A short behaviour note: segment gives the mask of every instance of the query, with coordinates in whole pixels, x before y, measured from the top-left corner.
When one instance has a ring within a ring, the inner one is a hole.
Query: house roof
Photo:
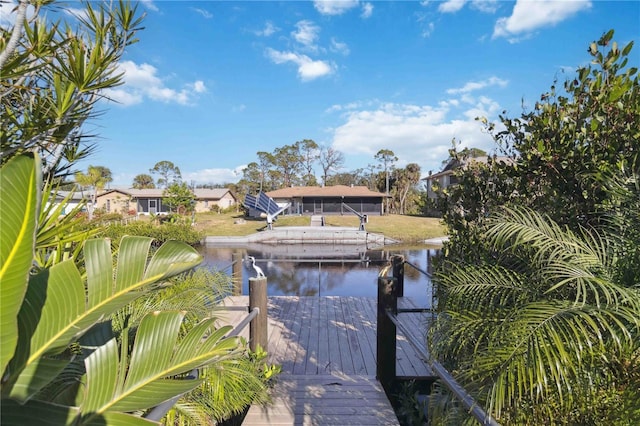
[[[314,186],[298,186],[283,188],[265,193],[272,198],[288,198],[311,197],[367,197],[371,198],[376,197],[386,197],[386,194],[369,190],[366,186],[356,186],[337,185],[324,187]]]
[[[464,161],[460,161],[452,159],[446,164],[442,171],[435,173],[423,178],[423,180],[427,180],[436,179],[442,176],[453,174],[454,170],[462,168],[464,169],[468,168],[470,164],[474,163],[487,164],[490,158],[494,161],[498,163],[503,163],[507,165],[511,165],[516,161],[512,158],[507,156],[497,156],[493,157],[485,156],[480,156],[478,157],[471,157]]]
[[[98,196],[101,196],[109,193],[118,192],[130,196],[133,198],[160,198],[164,197],[164,188],[142,189],[127,188],[129,189],[114,189],[108,190]],[[223,198],[228,193],[232,193],[228,188],[216,188],[212,189],[198,188],[192,191],[197,199],[202,199],[215,200]]]

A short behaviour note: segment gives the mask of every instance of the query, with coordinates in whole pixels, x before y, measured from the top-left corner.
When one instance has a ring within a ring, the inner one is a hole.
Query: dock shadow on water
[[[424,271],[430,270],[429,261],[437,250],[426,246],[422,246],[409,249],[396,249],[389,247],[373,250],[357,245],[307,244],[248,244],[241,246],[228,247],[212,246],[202,246],[198,249],[205,259],[202,266],[222,271],[231,275],[232,253],[239,253],[243,260],[243,294],[248,294],[248,278],[256,275],[247,256],[254,256],[257,264],[264,272],[268,281],[268,296],[344,296],[377,297],[377,278],[380,271],[394,255],[403,255],[407,261]],[[431,308],[433,291],[429,278],[412,268],[405,268],[404,295],[413,299],[419,306]]]

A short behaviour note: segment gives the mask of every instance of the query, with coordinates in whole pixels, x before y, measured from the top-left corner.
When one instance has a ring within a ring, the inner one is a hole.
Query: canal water
[[[287,295],[294,296],[352,296],[377,297],[377,279],[380,271],[394,255],[403,255],[408,262],[425,272],[430,270],[429,261],[437,250],[424,246],[407,249],[395,249],[391,246],[387,246],[382,249],[371,250],[355,245],[333,245],[327,244],[311,245],[283,244],[279,245],[261,244],[251,244],[239,247],[202,246],[198,249],[204,257],[203,266],[230,274],[232,270],[232,256],[234,252],[239,253],[243,260],[243,294],[248,294],[248,278],[257,276],[247,256],[254,256],[257,264],[264,272],[267,278],[269,296]],[[405,266],[404,295],[413,299],[420,307],[431,308],[433,291],[429,278],[412,267]]]

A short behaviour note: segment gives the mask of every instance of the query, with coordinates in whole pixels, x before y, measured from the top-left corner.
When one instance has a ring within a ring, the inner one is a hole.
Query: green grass
[[[367,232],[380,233],[388,237],[404,242],[417,242],[426,239],[446,235],[446,230],[440,219],[436,218],[396,215],[389,215],[385,216],[369,216],[369,221],[366,225]],[[196,228],[206,236],[244,236],[266,229],[266,219],[248,219],[243,217],[242,213],[202,213],[196,215]],[[310,226],[310,216],[279,216],[273,227],[294,226]],[[359,228],[359,219],[355,216],[325,216],[326,225]],[[234,223],[243,219],[245,223]]]

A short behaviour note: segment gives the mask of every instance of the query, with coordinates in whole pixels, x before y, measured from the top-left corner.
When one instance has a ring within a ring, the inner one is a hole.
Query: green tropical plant
[[[84,2],[82,13],[58,14],[62,19],[56,21],[46,14],[47,9],[57,7],[54,0],[41,1],[19,0],[13,13],[6,20],[10,24],[0,26],[0,68],[2,72],[0,83],[0,119],[2,126],[0,133],[0,164],[4,163],[14,156],[27,152],[37,152],[42,159],[45,175],[68,175],[74,162],[86,157],[92,150],[92,144],[87,149],[86,140],[92,136],[83,131],[83,125],[99,114],[94,108],[99,100],[108,97],[110,89],[122,84],[123,74],[118,72],[117,66],[126,48],[137,41],[135,37],[143,19],[138,15],[137,9],[125,1],[113,2]]]
[[[188,332],[183,332],[185,312],[175,311],[155,312],[144,315],[132,337],[126,326],[118,336],[113,334],[109,318],[112,314],[174,276],[194,267],[201,261],[201,256],[186,244],[174,241],[165,242],[148,260],[151,237],[124,237],[114,260],[108,240],[92,239],[84,243],[84,273],[79,270],[72,258],[32,273],[37,224],[41,171],[40,162],[32,155],[19,155],[6,162],[0,170],[1,234],[0,300],[2,383],[2,424],[13,424],[138,424],[153,423],[139,417],[141,412],[170,398],[196,388],[202,381],[184,377],[193,369],[243,355],[243,348],[235,338],[224,338],[231,327],[215,327],[215,318],[206,318],[193,325]]]
[[[191,392],[182,396],[165,416],[165,424],[214,424],[229,418],[242,412],[253,403],[262,403],[268,400],[268,384],[273,375],[277,373],[277,367],[267,365],[265,361],[266,355],[265,351],[250,352],[245,342],[237,356],[227,358],[200,370],[201,384]],[[113,318],[113,329],[123,332],[127,329],[133,334],[143,318],[150,313],[158,311],[185,311],[184,331],[189,331],[204,318],[217,318],[219,322],[224,322],[224,313],[218,309],[222,299],[231,293],[232,283],[229,275],[203,268],[199,268],[171,279],[171,285],[149,293],[124,307]]]
[[[185,182],[173,182],[163,191],[163,203],[167,205],[172,211],[176,211],[180,214],[190,213],[194,210],[195,200],[195,195],[189,188]]]
[[[640,399],[640,297],[637,280],[632,288],[616,280],[620,240],[617,236],[585,229],[574,232],[527,208],[511,208],[491,216],[483,234],[493,253],[492,261],[462,264],[446,261],[436,276],[437,285],[441,286],[444,308],[431,332],[431,347],[434,354],[456,372],[464,387],[475,395],[493,415],[506,424],[539,424],[549,420],[574,424],[609,424],[617,418],[640,420],[640,410],[635,403]]]
[[[52,179],[45,183],[42,191],[37,226],[37,232],[35,252],[35,261],[37,266],[41,268],[48,267],[67,259],[75,259],[77,263],[81,258],[83,242],[99,234],[100,229],[90,227],[81,215],[87,201],[82,201],[72,208],[68,208],[73,191],[58,201],[59,189]]]

